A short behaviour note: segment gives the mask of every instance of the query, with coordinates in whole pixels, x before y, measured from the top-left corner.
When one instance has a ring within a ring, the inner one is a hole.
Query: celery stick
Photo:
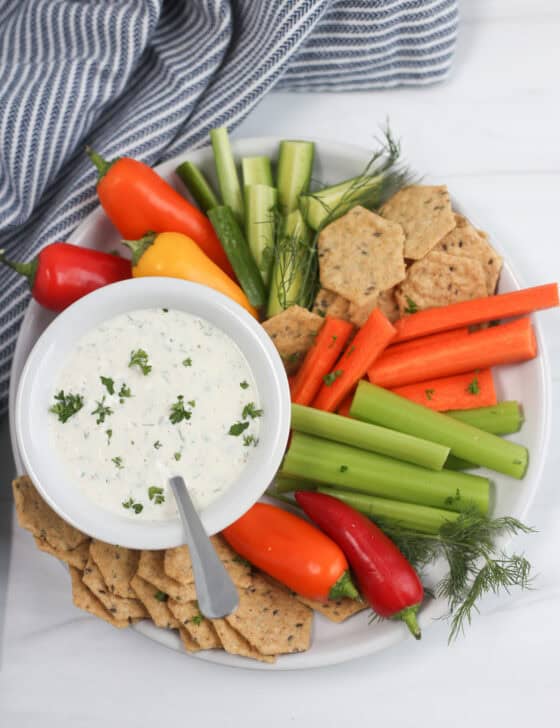
[[[201,209],[205,212],[219,205],[219,201],[207,180],[200,169],[193,162],[187,161],[176,167],[176,172],[183,182]]]
[[[274,251],[275,219],[275,212],[277,197],[277,192],[275,188],[262,184],[257,184],[245,187],[245,225],[247,242],[265,285],[269,282]]]
[[[349,418],[292,403],[292,416],[291,423],[294,430],[342,443],[419,465],[432,470],[441,470],[449,454],[449,449],[422,439],[403,434],[396,431],[362,422]]]
[[[490,433],[498,435],[502,435],[514,433],[519,431],[524,421],[523,413],[520,404],[516,401],[504,401],[492,406],[482,407],[469,410],[457,410],[445,412],[449,416]]]
[[[270,158],[263,156],[254,156],[252,157],[244,157],[241,161],[243,183],[244,187],[255,185],[266,185],[273,188],[273,181]]]
[[[240,223],[243,223],[244,216],[243,199],[235,162],[232,151],[227,129],[223,127],[210,130],[210,135],[220,190],[224,205],[231,208]]]
[[[461,470],[466,470],[475,469],[479,467],[478,465],[471,462],[458,457],[450,453],[444,467],[447,469],[456,471]]]
[[[283,473],[317,481],[329,485],[335,485],[340,488],[422,505],[459,511],[472,502],[483,513],[488,512],[489,488],[488,479],[473,475],[445,470],[434,472],[417,466],[380,455],[305,434],[295,432],[282,466]]]
[[[273,488],[271,492],[280,494],[285,493],[292,492],[296,490],[315,490],[318,486],[311,481],[302,478],[286,475],[280,470],[273,483]]]
[[[277,176],[278,200],[281,214],[286,215],[298,209],[300,195],[306,193],[309,187],[312,172],[314,153],[314,143],[305,141],[290,141],[281,141],[279,151]]]
[[[398,521],[403,528],[407,528],[424,533],[437,534],[442,524],[449,521],[454,521],[461,515],[456,512],[372,496],[359,493],[353,493],[321,486],[317,490],[321,493],[327,494],[342,501],[371,518],[386,518]]]
[[[503,439],[444,414],[428,409],[380,387],[361,380],[358,386],[350,411],[352,417],[430,440],[450,447],[453,454],[471,462],[511,476],[520,479],[525,475],[528,462],[528,450],[520,445]]]
[[[296,210],[288,215],[284,222],[283,227],[275,253],[270,283],[267,317],[272,317],[294,304],[301,304],[304,293],[303,289],[305,280],[305,267],[309,259],[310,232],[304,222],[300,212]]]

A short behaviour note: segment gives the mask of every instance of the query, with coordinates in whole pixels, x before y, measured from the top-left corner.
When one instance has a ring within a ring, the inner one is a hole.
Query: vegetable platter
[[[521,364],[501,366],[496,369],[493,384],[499,401],[517,400],[523,404],[524,420],[522,429],[506,439],[523,444],[530,453],[528,467],[522,479],[480,468],[475,474],[492,478],[489,508],[491,517],[525,518],[539,484],[549,433],[549,376],[545,346],[536,317],[531,316],[539,355]],[[311,647],[308,651],[282,656],[273,664],[247,660],[215,649],[196,653],[196,658],[228,665],[256,669],[302,669],[337,663],[379,651],[409,637],[402,624],[394,620],[371,621],[371,610],[365,610],[339,625],[317,615],[314,621]],[[219,181],[216,174],[212,146],[169,160],[155,169],[182,195],[192,200],[175,171],[182,163],[181,176],[197,190],[197,200],[203,209],[215,208],[210,218],[221,240],[235,238],[235,229],[244,213],[241,190],[230,184],[232,177],[220,152],[227,140],[219,132],[212,135],[212,145],[227,169],[218,169]],[[360,175],[371,157],[369,150],[333,142],[313,140],[315,144],[313,179],[331,184]],[[257,236],[250,242],[255,265],[234,255],[222,264],[225,269],[231,264],[240,279],[250,270],[250,281],[243,286],[246,301],[238,299],[246,308],[268,306],[270,315],[277,313],[265,294],[257,274],[271,286],[275,286],[274,269],[269,266]],[[149,230],[116,231],[103,210],[99,208],[80,225],[68,242],[109,252],[117,247],[122,238],[139,239]],[[31,301],[23,323],[14,358],[10,393],[12,414],[19,375],[33,344],[55,315],[42,307],[35,301]],[[507,241],[501,234],[500,216],[497,212],[492,220],[482,219],[474,209],[462,210],[460,200],[451,199],[454,211],[468,217],[472,224],[490,232],[491,243],[504,258],[498,289],[499,294],[517,290],[522,286],[507,259]],[[268,157],[275,164],[282,139],[256,138],[232,141],[234,159]],[[419,627],[424,629],[448,613],[448,602],[444,597],[427,596],[418,615]],[[149,622],[140,621],[133,627],[153,640],[173,649],[182,649],[175,632],[158,629]],[[298,470],[298,458],[304,457],[306,439],[313,438],[317,424],[300,411],[296,447],[292,458]],[[447,570],[441,559],[422,573],[426,590],[434,589]],[[307,514],[329,534],[328,524],[314,517],[312,495],[304,493],[298,500]],[[460,385],[484,393],[487,387],[482,370],[478,376]],[[247,164],[242,174],[266,182],[267,170]],[[339,388],[341,375],[332,370],[323,384]],[[230,211],[215,206],[214,190],[219,190]],[[18,470],[23,469],[16,445],[12,421],[12,442]],[[206,244],[214,256],[221,254],[211,234]],[[508,537],[507,530],[497,538],[497,549],[506,545]],[[269,194],[263,204],[274,203],[273,194],[253,189],[252,195]],[[206,191],[197,176],[201,170],[212,189]],[[405,378],[393,385],[402,389],[415,386]],[[438,458],[437,451],[416,453],[419,458]],[[291,500],[284,508],[295,514],[302,513]],[[165,247],[164,234],[147,243]],[[320,220],[323,208],[317,207],[308,214]],[[369,379],[383,384],[382,374],[372,373]],[[322,393],[326,410],[334,410],[327,404],[331,392]],[[133,251],[142,265],[141,243]],[[334,336],[344,338],[344,326]],[[415,304],[412,300],[408,305],[413,312]],[[411,642],[410,650],[419,648]],[[487,464],[497,466],[492,459]]]

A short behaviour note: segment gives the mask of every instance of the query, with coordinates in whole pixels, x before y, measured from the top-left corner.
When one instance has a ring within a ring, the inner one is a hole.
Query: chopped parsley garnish
[[[150,500],[157,504],[161,504],[165,502],[165,497],[163,494],[163,488],[154,486],[148,487],[148,495]]]
[[[328,347],[329,349],[333,347],[334,347],[338,337],[337,335],[334,335],[331,337],[332,339]]]
[[[426,389],[425,392],[426,397],[428,400],[432,400],[433,399],[434,389],[430,388],[431,389]]]
[[[189,356],[182,361],[183,366],[187,367],[191,367],[192,365],[192,360]]]
[[[243,408],[242,415],[242,419],[246,420],[247,418],[255,419],[261,417],[263,414],[263,409],[256,409],[254,402],[250,402]]]
[[[139,502],[135,502],[131,496],[127,501],[123,501],[122,504],[123,508],[130,509],[134,510],[135,514],[139,514],[143,509],[143,505]]]
[[[197,626],[201,624],[204,619],[203,615],[201,614],[199,614],[192,617],[191,622]]]
[[[154,594],[154,598],[159,601],[161,602],[165,602],[168,600],[168,596],[165,592],[157,590]]]
[[[287,357],[287,361],[290,363],[297,363],[302,355],[301,352],[294,352]]]
[[[108,377],[100,376],[101,383],[106,387],[108,394],[113,395],[115,390],[114,389],[114,381],[112,378]]]
[[[100,401],[96,401],[96,408],[90,413],[97,416],[96,420],[96,424],[101,424],[105,422],[106,417],[112,415],[113,411],[111,407],[104,405],[106,397],[105,398],[105,394]]]
[[[251,567],[251,565],[249,561],[238,554],[235,554],[232,559],[233,562],[239,563],[249,568]]]
[[[176,461],[180,461],[182,456],[181,452],[175,452],[174,454],[174,458]]]
[[[107,440],[107,444],[111,444],[110,443],[113,433],[112,429],[107,429],[106,432]]]
[[[348,466],[346,465],[341,465],[339,469],[341,473],[344,473],[348,471]]]
[[[154,441],[153,447],[156,449],[160,449],[162,446],[161,442],[158,439],[155,443]]]
[[[414,300],[412,299],[408,296],[406,296],[406,301],[407,305],[404,310],[404,313],[411,314],[418,312],[418,307]]]
[[[120,399],[120,403],[123,404],[125,398],[129,398],[132,396],[130,388],[125,384],[123,383],[118,393],[118,395]]]
[[[162,308],[162,310],[165,314],[166,313],[170,310],[167,308]]]
[[[332,372],[331,372],[323,377],[323,380],[326,386],[330,386],[342,375],[343,371],[339,369]]]
[[[248,422],[242,422],[238,421],[229,428],[228,434],[234,436],[238,436],[244,432],[251,424]]]
[[[174,424],[178,424],[184,420],[189,421],[192,415],[192,410],[186,409],[184,403],[184,395],[178,395],[177,401],[171,405],[171,413],[169,416],[169,420]],[[187,404],[194,407],[194,401],[190,400]]]
[[[84,401],[82,395],[67,394],[61,389],[54,397],[56,403],[49,408],[49,412],[56,414],[60,422],[64,423],[75,414],[83,407]]]
[[[355,350],[356,347],[352,344],[348,349],[346,353],[346,357],[350,356]]]
[[[255,448],[258,444],[259,440],[255,436],[251,434],[252,435],[244,435],[243,438],[243,445],[247,447],[251,446],[252,444]]]
[[[246,389],[249,387],[249,383],[245,380],[241,382],[240,381],[240,386],[242,389]]]
[[[196,405],[196,401],[194,400],[190,400],[186,403],[191,407],[194,408]]]
[[[129,368],[134,366],[138,366],[141,370],[144,376],[148,375],[152,369],[152,367],[148,362],[148,356],[147,352],[142,349],[138,349],[131,352],[129,364],[128,363]]]
[[[466,389],[467,392],[473,395],[476,395],[480,393],[480,389],[478,381],[478,378],[475,376],[471,382],[468,385]]]
[[[118,469],[123,469],[124,467],[122,459],[122,457],[118,456],[112,458],[112,461]]]

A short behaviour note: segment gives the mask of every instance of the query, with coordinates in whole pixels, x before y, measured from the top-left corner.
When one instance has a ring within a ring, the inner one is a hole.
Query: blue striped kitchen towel
[[[94,170],[82,153],[86,140],[108,158],[127,154],[151,164],[206,143],[208,130],[221,124],[233,129],[270,89],[310,91],[346,91],[432,83],[446,78],[455,46],[458,15],[456,0],[0,0],[0,245],[12,259],[29,260],[46,243],[65,238],[96,204]],[[18,329],[29,299],[26,283],[7,269],[0,270],[0,411],[5,410],[10,366]]]

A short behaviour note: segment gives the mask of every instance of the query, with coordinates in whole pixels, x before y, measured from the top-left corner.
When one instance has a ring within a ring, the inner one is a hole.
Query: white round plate
[[[516,399],[522,403],[525,411],[525,422],[521,432],[510,438],[527,446],[530,452],[530,465],[522,482],[494,473],[489,474],[494,483],[492,509],[493,516],[511,515],[523,520],[533,499],[540,480],[548,440],[550,399],[548,388],[550,379],[544,341],[538,323],[534,320],[540,355],[534,360],[520,365],[501,367],[496,370],[498,399]],[[275,664],[270,665],[227,654],[221,651],[206,651],[194,655],[199,659],[231,666],[261,670],[303,669],[339,663],[379,651],[410,637],[404,624],[388,621],[370,624],[366,610],[342,624],[334,624],[319,615],[315,617],[311,648],[308,652],[280,657]],[[325,183],[331,183],[357,175],[362,171],[370,156],[368,150],[353,146],[325,141],[316,142],[315,178]],[[26,313],[20,332],[12,367],[10,395],[10,429],[15,461],[19,471],[23,472],[21,459],[16,445],[13,417],[16,391],[20,375],[28,355],[38,337],[54,316],[32,301]],[[108,251],[117,248],[121,237],[99,207],[82,222],[70,238],[71,242]],[[174,172],[175,167],[187,158],[200,166],[214,185],[216,184],[211,149],[205,148],[170,160],[156,168],[158,172],[184,194],[186,190]],[[233,148],[236,156],[267,155],[275,160],[280,139],[264,137],[234,141]],[[173,649],[182,650],[179,639],[173,632],[160,629],[147,622],[141,622],[133,628],[151,639]],[[475,224],[488,232],[492,243],[506,239],[501,233],[499,215],[495,220],[481,219],[473,209],[463,210],[458,201],[454,200],[454,208],[468,216]],[[446,602],[441,599],[432,599],[421,609],[420,624],[424,630],[433,620],[446,615]],[[499,283],[500,293],[517,289],[522,285],[507,263],[507,252],[495,246],[506,259]]]

